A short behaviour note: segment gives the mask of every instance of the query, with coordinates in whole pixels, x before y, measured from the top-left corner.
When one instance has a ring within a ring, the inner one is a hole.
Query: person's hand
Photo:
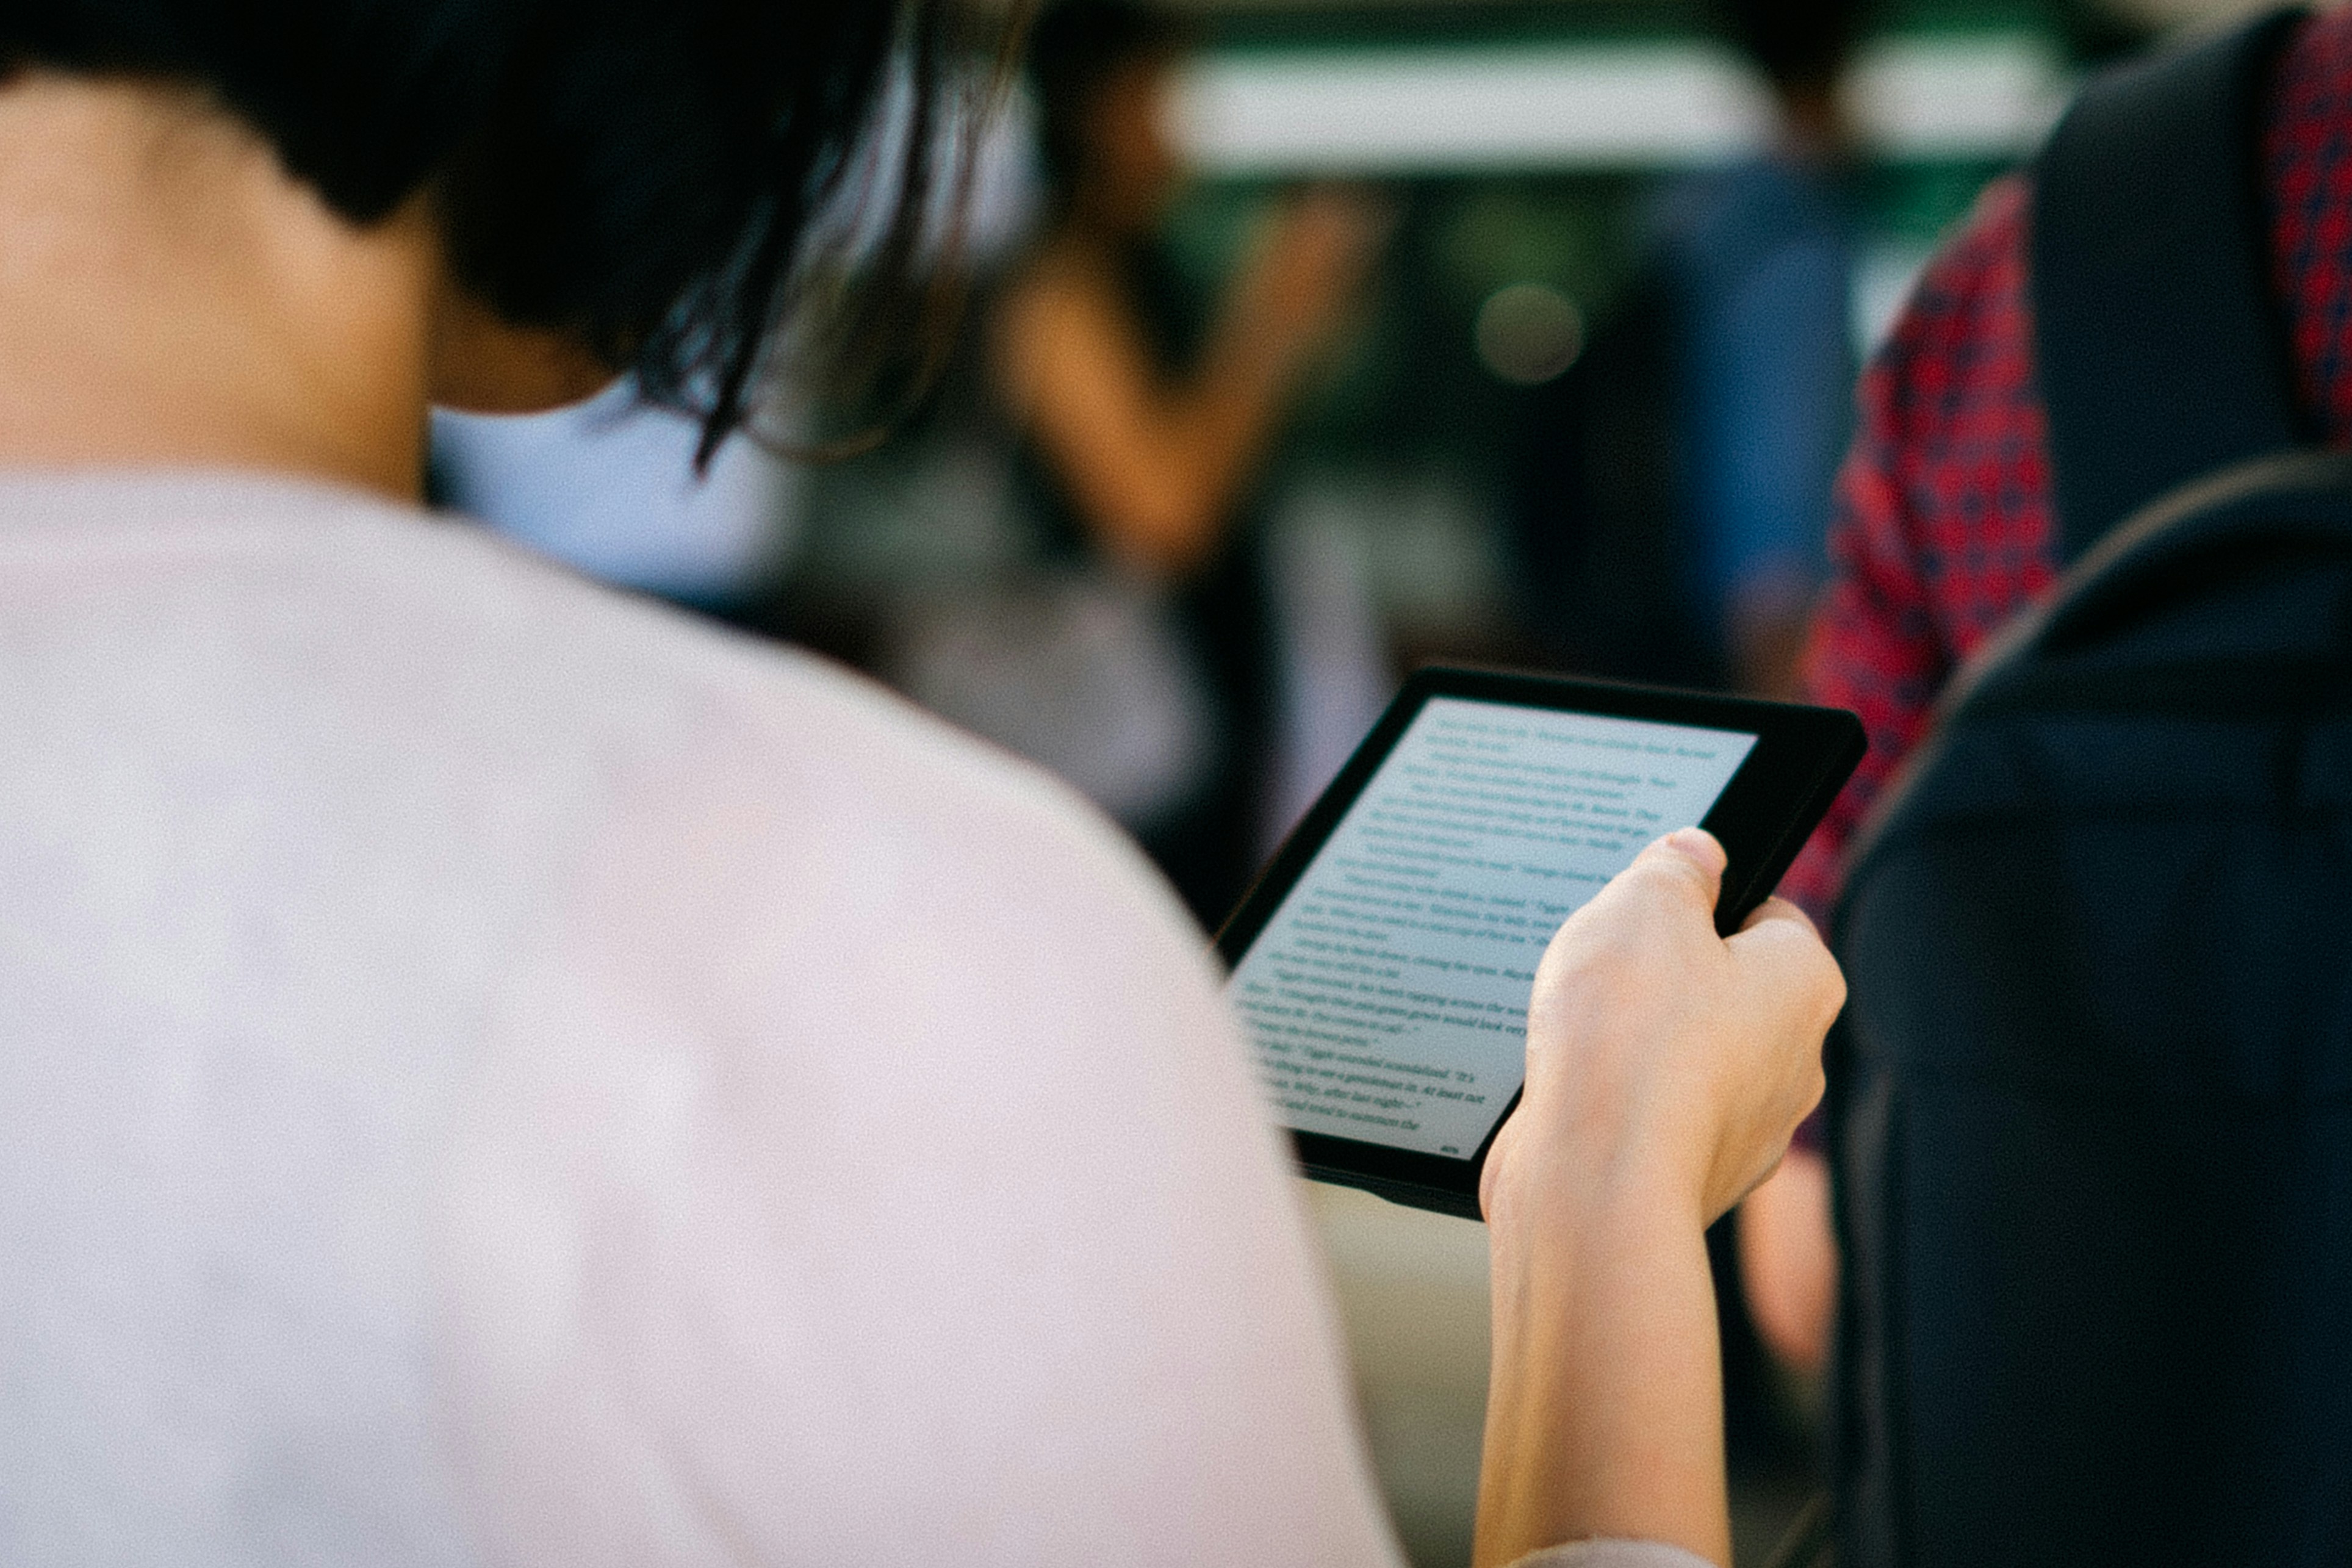
[[[1693,827],[1656,842],[1559,929],[1538,968],[1529,1007],[1527,1079],[1520,1105],[1497,1135],[1482,1178],[1482,1205],[1488,1214],[1543,1199],[1545,1187],[1566,1179],[1635,1183],[1647,1197],[1687,1205],[1701,1225],[1712,1222],[1770,1172],[1823,1088],[1819,1047],[1845,995],[1842,974],[1802,913],[1783,900],[1768,900],[1732,938],[1719,938],[1712,921],[1726,856],[1713,837]]]
[[[1392,208],[1363,192],[1339,186],[1316,186],[1292,197],[1265,232],[1236,288],[1236,311],[1271,343],[1292,354],[1307,353],[1328,337],[1356,298],[1372,261],[1393,226]]]
[[[1482,1174],[1481,1203],[1489,1224],[1494,1346],[1475,1560],[1496,1565],[1559,1542],[1606,1536],[1671,1542],[1725,1564],[1729,1559],[1716,1309],[1703,1229],[1771,1169],[1822,1089],[1820,1045],[1845,994],[1840,972],[1801,912],[1770,901],[1727,941],[1713,929],[1725,854],[1711,836],[1688,828],[1655,844],[1561,927],[1538,967],[1528,1013],[1528,1075],[1521,1102],[1497,1135]]]

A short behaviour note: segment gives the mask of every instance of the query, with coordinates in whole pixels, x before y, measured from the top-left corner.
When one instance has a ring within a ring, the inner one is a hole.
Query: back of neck
[[[431,312],[438,255],[420,203],[370,229],[351,225],[280,167],[268,145],[235,118],[173,87],[32,73],[0,85],[0,464],[55,467],[177,465],[227,466],[305,474],[410,498],[419,489]]]

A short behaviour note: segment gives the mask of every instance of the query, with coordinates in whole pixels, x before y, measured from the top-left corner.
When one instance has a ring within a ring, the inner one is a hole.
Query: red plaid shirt
[[[1870,753],[1785,882],[1784,891],[1819,914],[1834,898],[1844,847],[1894,771],[1922,736],[1935,699],[1957,666],[2012,614],[2049,589],[2059,571],[2051,504],[2044,413],[2035,387],[2027,273],[2029,192],[2021,176],[1990,186],[1965,226],[1925,272],[1894,332],[1861,380],[1858,432],[1839,479],[1831,542],[1833,578],[1811,631],[1805,678],[1812,700],[1856,710],[1869,731]],[[2287,309],[2294,360],[2307,405],[2320,414],[2331,445],[2352,446],[2352,6],[2307,22],[2280,60],[2261,146],[2275,286]]]

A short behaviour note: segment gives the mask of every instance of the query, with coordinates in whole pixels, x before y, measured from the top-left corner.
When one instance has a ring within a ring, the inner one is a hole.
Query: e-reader
[[[1559,925],[1658,836],[1696,823],[1714,833],[1728,854],[1717,924],[1729,933],[1770,893],[1865,751],[1860,721],[1843,710],[1685,691],[1495,671],[1431,668],[1417,672],[1246,894],[1216,939],[1265,1091],[1311,1177],[1365,1188],[1401,1203],[1476,1218],[1479,1173],[1495,1133],[1517,1102],[1524,1071],[1525,1022],[1536,967]]]

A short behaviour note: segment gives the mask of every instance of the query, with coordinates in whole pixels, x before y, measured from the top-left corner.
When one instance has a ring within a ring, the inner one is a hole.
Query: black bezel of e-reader
[[[1701,824],[1722,843],[1729,858],[1717,911],[1717,930],[1728,933],[1770,894],[1864,753],[1866,740],[1858,718],[1844,710],[1636,685],[1490,670],[1428,667],[1411,677],[1367,738],[1281,846],[1219,931],[1215,945],[1229,971],[1234,969],[1427,700],[1439,696],[1753,733],[1755,744]],[[1463,1160],[1290,1129],[1297,1158],[1313,1179],[1362,1188],[1400,1204],[1478,1219],[1478,1179],[1495,1134],[1518,1103],[1516,1092],[1473,1156]]]

